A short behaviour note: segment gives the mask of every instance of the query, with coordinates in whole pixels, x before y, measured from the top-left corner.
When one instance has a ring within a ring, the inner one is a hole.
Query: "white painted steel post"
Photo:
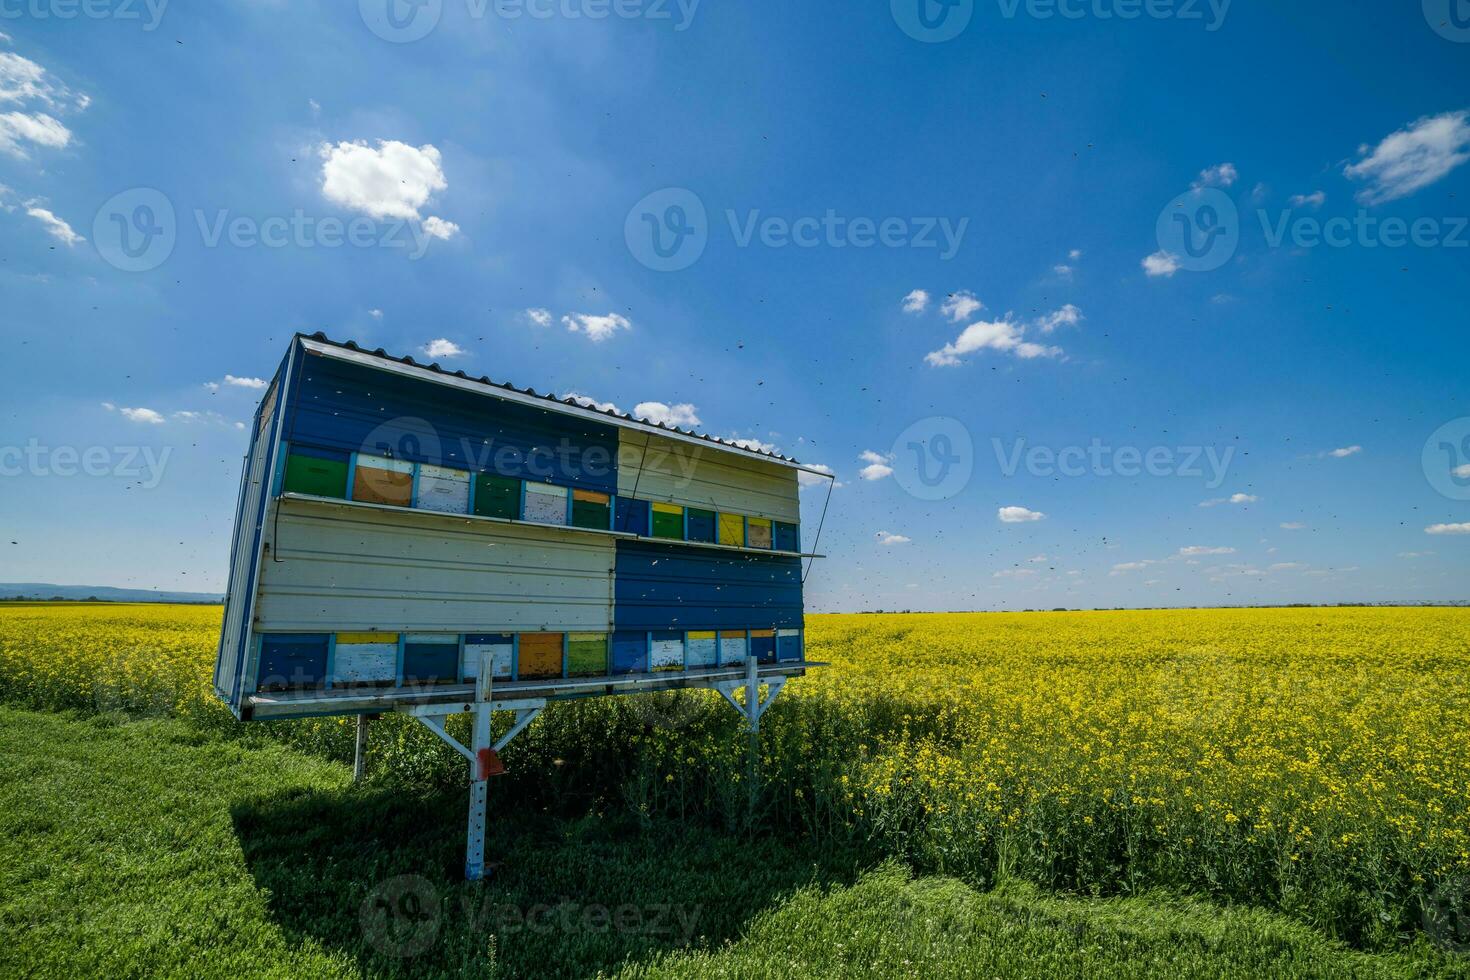
[[[367,716],[361,714],[357,716],[353,779],[354,783],[362,782],[366,775],[366,757],[368,742],[368,728],[369,720]]]
[[[746,691],[745,706],[748,736],[748,818],[753,825],[758,796],[759,750],[759,681],[758,660],[756,656],[748,655],[746,661],[746,671],[745,684]]]
[[[472,716],[473,733],[472,748],[474,759],[471,768],[465,873],[467,881],[478,881],[484,878],[484,857],[487,822],[487,802],[489,758],[492,752],[491,729],[492,657],[487,649],[482,650],[477,670],[476,701]]]

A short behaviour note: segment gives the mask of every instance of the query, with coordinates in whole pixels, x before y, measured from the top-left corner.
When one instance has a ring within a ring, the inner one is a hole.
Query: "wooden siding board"
[[[497,473],[527,480],[549,481],[611,493],[617,490],[618,427],[522,405],[315,354],[306,355],[288,439],[295,442],[397,457],[415,462]]]
[[[621,540],[617,542],[614,620],[618,630],[688,629],[701,630],[764,627],[771,623],[784,628],[801,628],[803,609],[799,559],[793,557],[701,551],[683,546]]]
[[[448,515],[383,513],[304,500],[283,500],[274,527],[273,560],[264,562],[258,614],[262,630],[391,631],[428,630],[469,633],[492,633],[548,630],[607,631],[611,622],[611,575],[616,561],[612,538],[521,525],[471,524]]]
[[[747,458],[713,449],[708,450],[656,436],[647,437],[649,443],[645,451],[643,434],[623,434],[618,471],[618,494],[637,497],[666,500],[687,506],[758,515],[790,522],[798,522],[800,509],[797,470],[755,458]]]

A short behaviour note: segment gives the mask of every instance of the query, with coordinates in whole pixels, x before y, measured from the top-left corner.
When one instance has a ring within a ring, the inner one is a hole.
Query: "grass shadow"
[[[338,790],[289,791],[237,802],[230,812],[249,872],[268,898],[269,914],[288,935],[351,955],[367,972],[389,975],[470,974],[474,975],[584,977],[613,972],[673,949],[714,948],[739,937],[747,921],[804,886],[852,883],[866,866],[851,852],[814,852],[793,841],[747,839],[659,820],[646,828],[634,820],[595,816],[570,820],[498,806],[493,787],[487,859],[496,865],[493,880],[473,885],[462,880],[467,792],[406,788],[378,783]]]

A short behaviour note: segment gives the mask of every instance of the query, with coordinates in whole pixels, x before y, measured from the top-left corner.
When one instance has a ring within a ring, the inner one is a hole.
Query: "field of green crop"
[[[737,717],[713,695],[689,693],[555,705],[506,753],[511,775],[493,784],[490,858],[501,865],[492,883],[461,882],[466,773],[457,756],[401,718],[374,725],[369,782],[350,784],[351,727],[335,719],[239,726],[208,692],[218,608],[0,604],[0,775],[0,975],[274,974],[707,975],[1470,976],[1470,611],[1353,609],[810,618],[809,656],[832,664],[790,685],[765,718],[755,807]]]

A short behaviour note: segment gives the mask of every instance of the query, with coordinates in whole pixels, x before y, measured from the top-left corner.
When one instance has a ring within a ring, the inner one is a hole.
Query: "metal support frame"
[[[366,758],[368,742],[368,729],[369,719],[367,715],[358,715],[356,721],[356,732],[353,777],[353,783],[361,783],[366,775]]]
[[[497,755],[538,717],[547,705],[546,699],[523,699],[496,703],[493,699],[493,655],[485,649],[478,664],[474,702],[458,705],[404,705],[399,710],[415,719],[470,762],[470,779],[465,876],[468,881],[480,881],[486,877],[484,857],[488,818],[488,784]],[[470,747],[464,745],[446,732],[445,721],[453,713],[468,713],[471,717],[472,734]],[[515,721],[505,735],[492,742],[492,716],[496,708],[515,711]]]
[[[748,733],[758,734],[760,719],[779,694],[788,678],[784,676],[768,676],[764,682],[767,687],[767,695],[763,702],[759,697],[761,682],[758,660],[754,655],[746,657],[745,677],[741,680],[723,681],[712,686],[745,719]],[[745,691],[745,704],[735,700],[734,693],[742,687]]]

